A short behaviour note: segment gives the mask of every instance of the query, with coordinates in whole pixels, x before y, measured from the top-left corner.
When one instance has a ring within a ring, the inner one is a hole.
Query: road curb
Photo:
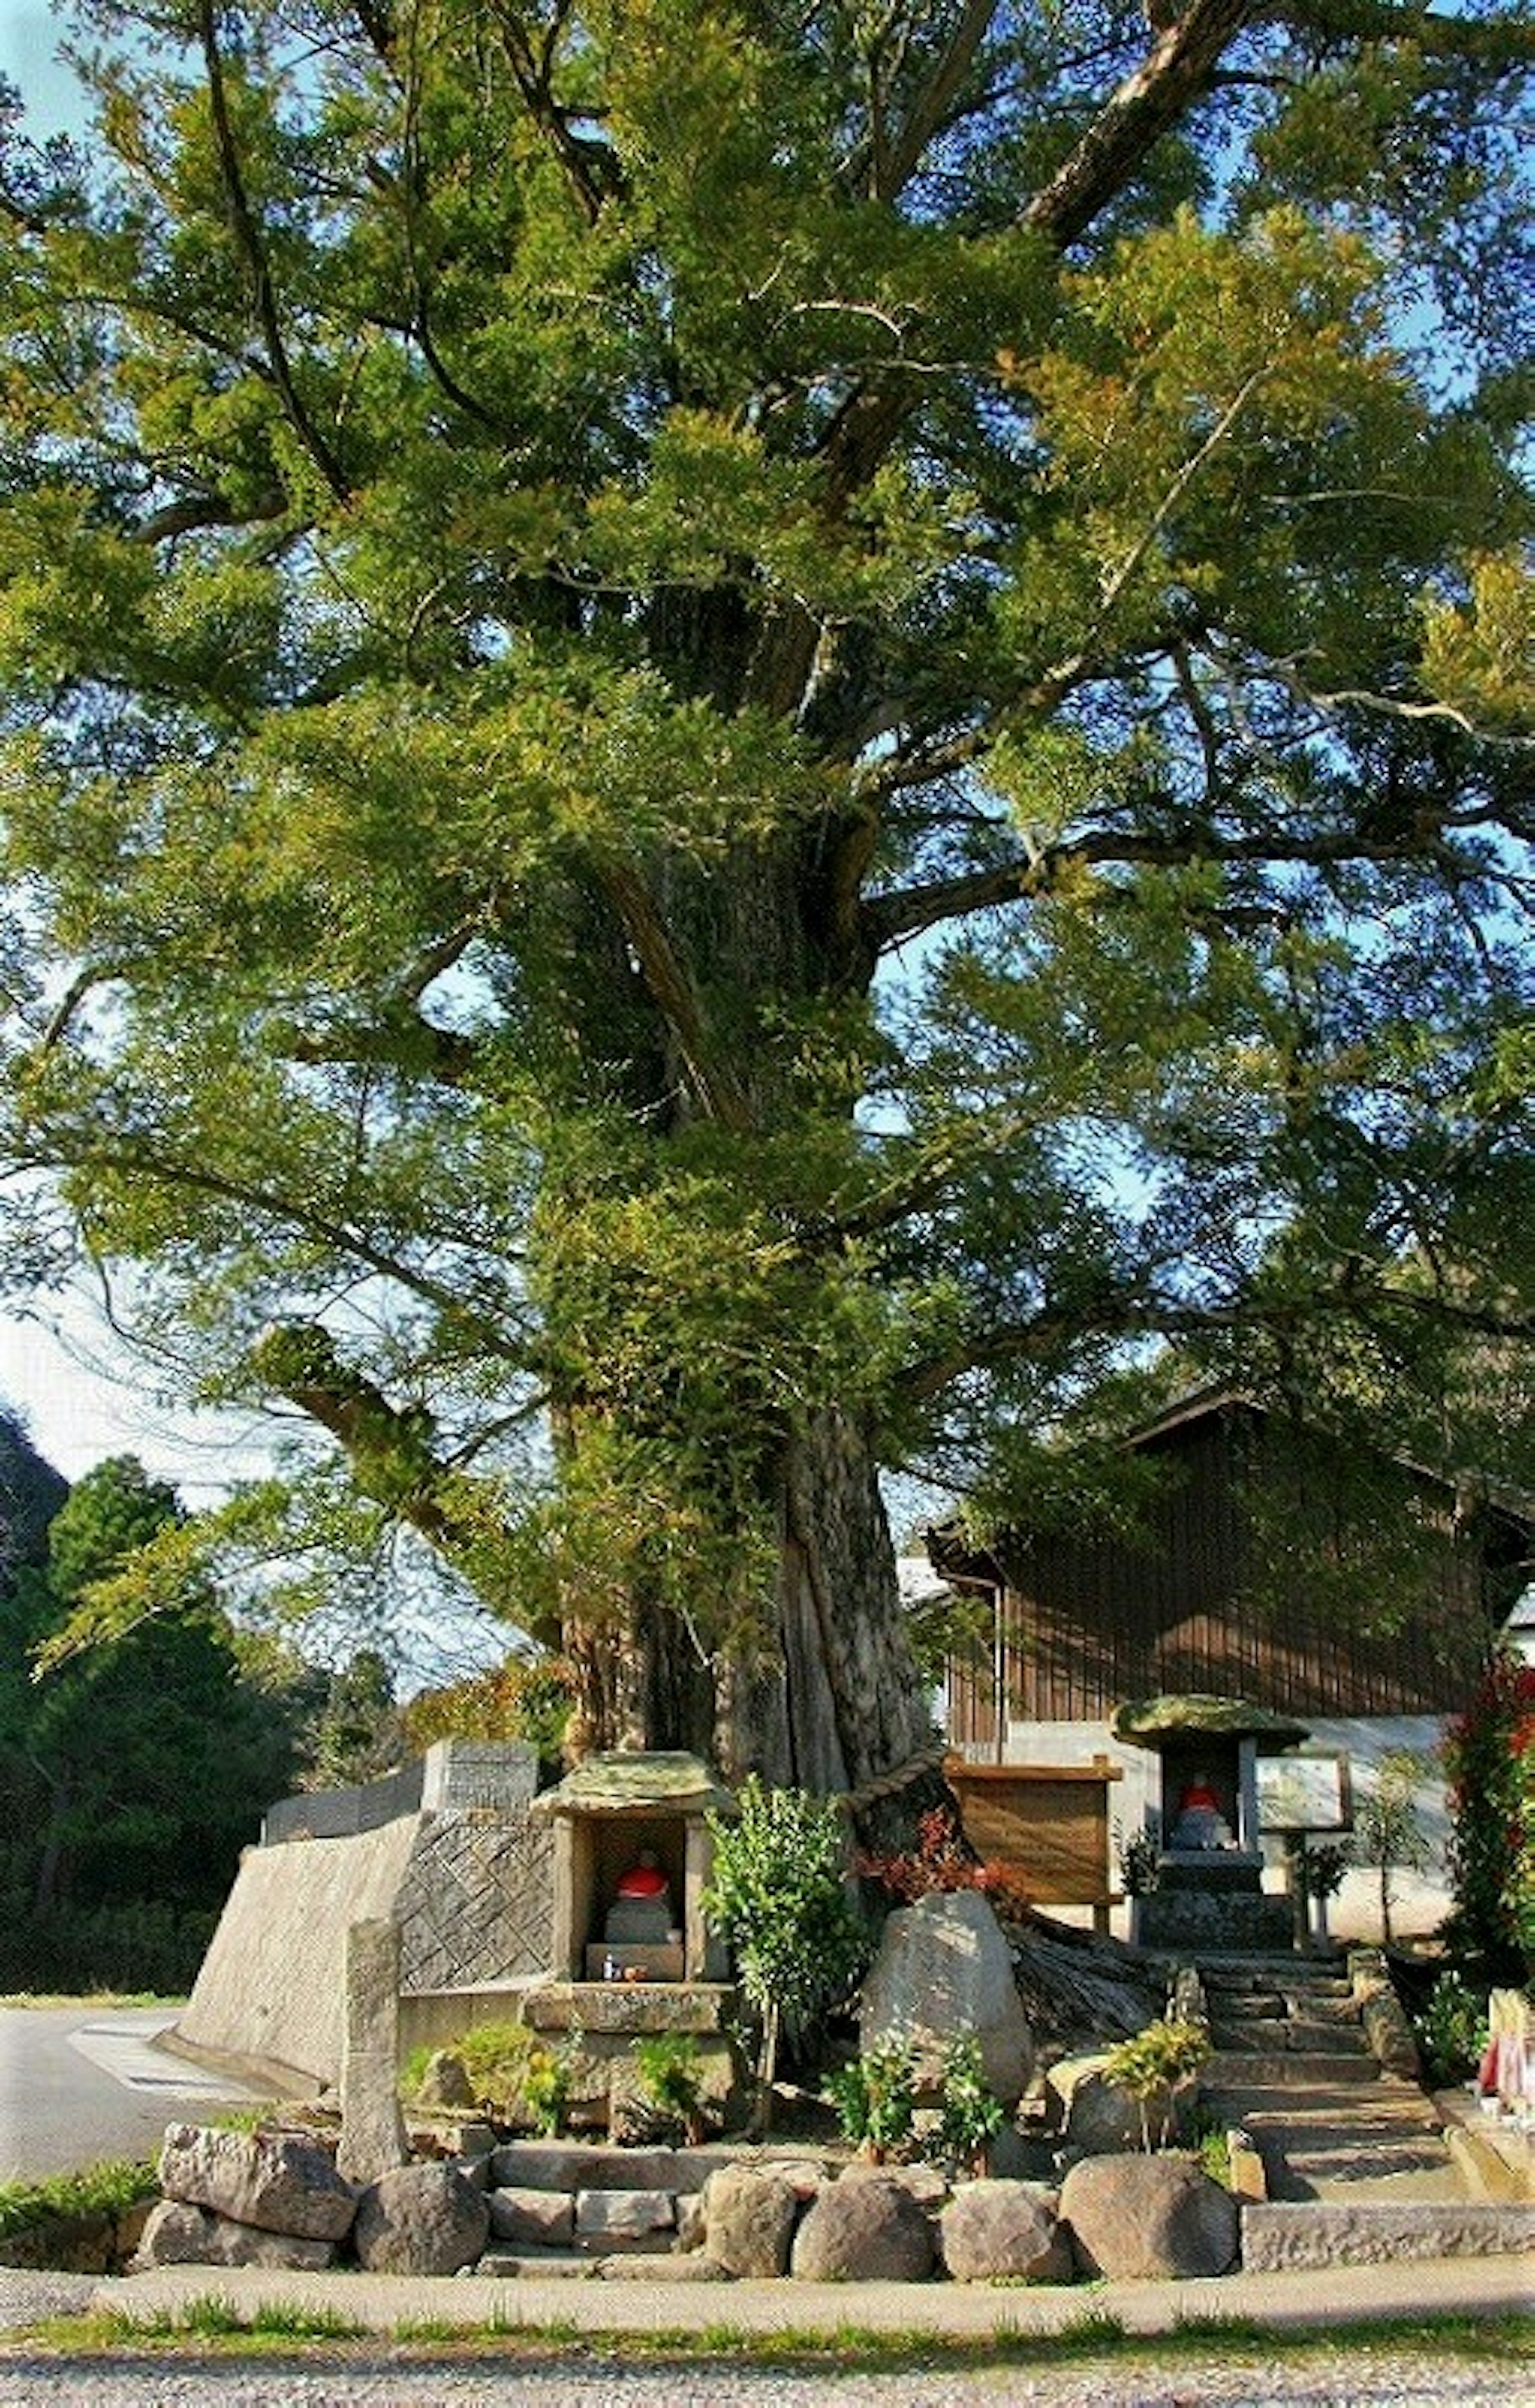
[[[1032,2286],[954,2284],[812,2284],[797,2281],[578,2283],[526,2277],[406,2278],[354,2272],[312,2275],[256,2268],[169,2267],[120,2278],[0,2276],[0,2324],[13,2330],[46,2315],[90,2311],[149,2320],[183,2314],[194,2302],[216,2298],[244,2321],[272,2306],[327,2312],[367,2332],[394,2334],[409,2323],[611,2336],[861,2329],[936,2335],[971,2342],[1057,2334],[1096,2317],[1112,2318],[1129,2333],[1154,2335],[1203,2321],[1247,2319],[1280,2331],[1337,2328],[1370,2319],[1457,2315],[1489,2318],[1535,2312],[1535,2280],[1527,2258],[1502,2257],[1156,2282]]]

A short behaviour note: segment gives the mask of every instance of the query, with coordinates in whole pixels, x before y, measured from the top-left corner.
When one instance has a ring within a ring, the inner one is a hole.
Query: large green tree
[[[0,1845],[0,1891],[13,1915],[49,1920],[148,1900],[168,1914],[216,1910],[227,1890],[241,1845],[257,1837],[263,1809],[290,1784],[294,1753],[294,1715],[284,1690],[296,1684],[296,1665],[284,1682],[262,1677],[212,1596],[184,1584],[158,1595],[158,1610],[115,1640],[36,1678],[36,1654],[87,1591],[179,1521],[175,1494],[128,1456],[107,1459],[76,1484],[50,1521],[44,1563],[17,1569],[0,1588],[0,1794],[7,1810]]]
[[[581,1742],[690,1744],[811,1787],[860,1786],[922,1753],[927,1708],[902,1634],[879,1469],[904,1464],[990,1495],[1051,1477],[1051,1439],[1155,1341],[1320,1407],[1332,1376],[1442,1445],[1448,1343],[1528,1331],[1528,1047],[1517,951],[1530,900],[1514,110],[1528,33],[1503,0],[1189,0],[1181,9],[971,0],[100,0],[91,145],[40,153],[13,127],[4,174],[4,802],[13,893],[4,1153],[22,1198],[11,1265],[36,1280],[78,1243],[119,1281],[124,1315],[208,1398],[271,1403],[326,1432],[369,1510],[413,1525],[489,1602],[575,1664]]]

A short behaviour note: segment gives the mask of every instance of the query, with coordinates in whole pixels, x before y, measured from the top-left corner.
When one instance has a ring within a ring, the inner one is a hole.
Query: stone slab
[[[1242,2266],[1249,2274],[1463,2258],[1516,2256],[1535,2250],[1535,2206],[1497,2202],[1441,2203],[1421,2202],[1345,2204],[1321,2202],[1247,2204],[1241,2210]]]
[[[675,2199],[669,2190],[655,2188],[582,2190],[575,2194],[575,2232],[582,2241],[602,2240],[611,2243],[630,2243],[643,2239],[653,2242],[655,2235],[674,2232],[676,2224]]]
[[[572,2195],[564,2191],[499,2187],[487,2193],[491,2232],[495,2243],[509,2246],[568,2247],[574,2229],[574,2202]]]
[[[588,2036],[661,2032],[724,2034],[734,2014],[737,1994],[733,1985],[697,1983],[675,1985],[595,1982],[550,1984],[527,1989],[521,2000],[523,2017],[535,2030],[567,2032],[576,2028]]]
[[[1374,2057],[1339,2051],[1280,2050],[1218,2049],[1200,2070],[1200,2084],[1209,2088],[1244,2087],[1312,2089],[1334,2086],[1354,2089],[1373,2085],[1380,2071]]]

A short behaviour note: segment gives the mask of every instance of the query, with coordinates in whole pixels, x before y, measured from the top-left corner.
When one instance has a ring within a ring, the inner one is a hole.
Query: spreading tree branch
[[[602,885],[623,925],[652,998],[674,1035],[694,1095],[711,1118],[726,1127],[743,1131],[751,1127],[753,1117],[747,1097],[726,1064],[718,1057],[708,1032],[703,1009],[691,980],[673,945],[661,912],[641,875],[626,864],[610,864],[602,874]]]
[[[274,1393],[283,1397],[331,1436],[345,1453],[360,1489],[418,1531],[446,1560],[462,1562],[483,1554],[488,1530],[506,1536],[504,1510],[494,1482],[469,1476],[437,1454],[435,1421],[423,1407],[395,1407],[374,1383],[341,1361],[330,1333],[316,1324],[287,1324],[268,1331],[252,1351],[251,1367]],[[528,1624],[529,1634],[541,1645],[558,1646],[560,1627],[552,1617],[538,1617]]]
[[[252,303],[284,413],[334,497],[340,501],[348,496],[349,484],[337,455],[314,422],[297,391],[279,319],[270,266],[258,225],[249,201],[230,112],[213,0],[199,0],[200,36],[208,83],[209,104],[232,234],[251,287]]]
[[[1205,87],[1221,56],[1240,34],[1267,12],[1259,0],[1192,0],[1192,4],[1158,38],[1139,66],[1121,83],[1061,165],[1025,208],[1022,221],[1062,249],[1080,239],[1096,219],[1125,189],[1155,144],[1169,132]]]

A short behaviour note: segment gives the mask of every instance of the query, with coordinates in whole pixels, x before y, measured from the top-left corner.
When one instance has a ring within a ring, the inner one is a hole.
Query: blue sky
[[[55,132],[78,122],[77,88],[68,71],[55,57],[60,33],[58,14],[42,0],[0,0],[0,72],[20,87],[28,105],[30,125],[39,136]]]

